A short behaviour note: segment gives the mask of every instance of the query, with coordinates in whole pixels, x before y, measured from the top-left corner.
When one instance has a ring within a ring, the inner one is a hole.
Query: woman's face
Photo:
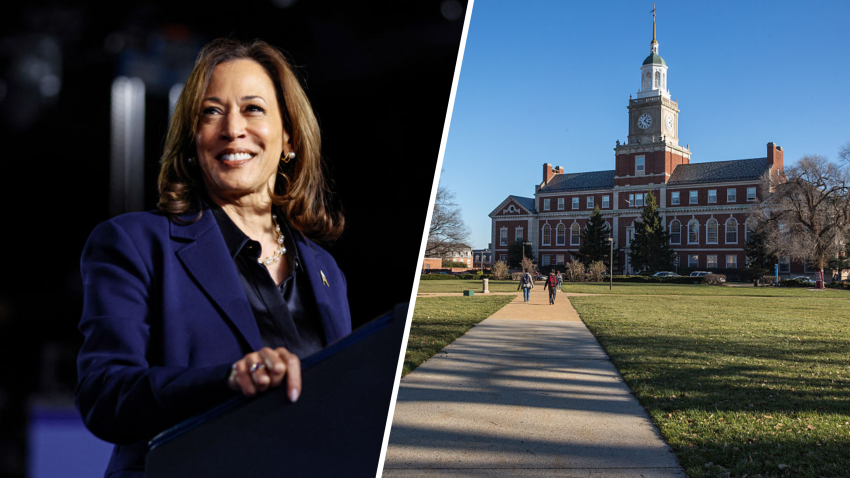
[[[263,67],[251,60],[240,59],[220,64],[215,68],[208,88],[203,97],[196,140],[198,161],[202,171],[207,192],[214,198],[228,202],[245,200],[247,196],[254,195],[263,203],[269,196],[267,192],[273,188],[279,161],[284,150],[289,151],[289,136],[283,129],[281,112],[276,97],[274,85]]]

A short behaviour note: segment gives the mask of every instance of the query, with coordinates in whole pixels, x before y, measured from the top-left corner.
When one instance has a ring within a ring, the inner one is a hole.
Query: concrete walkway
[[[667,446],[604,352],[562,292],[553,307],[548,304],[548,292],[535,286],[529,303],[524,303],[521,296],[484,321],[401,380],[382,477],[685,477],[672,452]]]

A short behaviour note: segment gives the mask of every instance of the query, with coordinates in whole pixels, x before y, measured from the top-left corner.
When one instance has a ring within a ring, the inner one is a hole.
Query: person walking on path
[[[531,276],[528,272],[524,272],[519,281],[518,290],[522,288],[523,292],[524,302],[529,302],[530,298],[530,291],[533,286],[533,280]]]
[[[556,292],[558,285],[558,280],[555,274],[555,270],[550,271],[549,275],[544,284],[544,290],[548,288],[549,290],[549,299],[550,305],[554,305]]]
[[[559,291],[563,292],[562,290],[563,278],[559,270],[556,270],[557,285],[556,292]]]

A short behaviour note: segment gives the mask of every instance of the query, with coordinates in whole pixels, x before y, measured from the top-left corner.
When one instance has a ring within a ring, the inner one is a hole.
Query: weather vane
[[[653,10],[652,8],[651,12],[653,15],[653,22],[655,22],[656,12],[656,7],[654,3],[653,5]]]

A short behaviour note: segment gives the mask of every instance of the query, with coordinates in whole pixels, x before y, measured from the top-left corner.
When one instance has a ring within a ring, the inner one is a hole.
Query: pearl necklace
[[[258,263],[268,266],[279,263],[281,258],[286,252],[286,248],[284,245],[284,236],[278,223],[275,215],[272,215],[272,218],[275,225],[275,231],[277,236],[277,240],[278,246],[272,255],[264,259],[258,259]]]

